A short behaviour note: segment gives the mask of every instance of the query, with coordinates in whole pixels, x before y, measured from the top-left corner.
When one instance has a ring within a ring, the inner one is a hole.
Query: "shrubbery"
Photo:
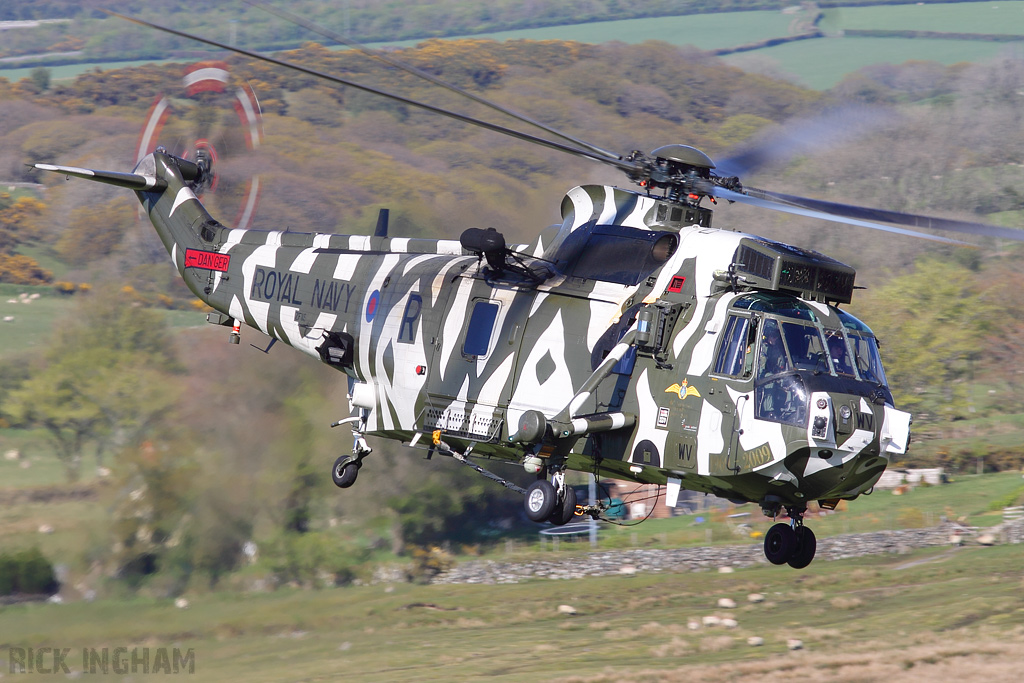
[[[55,594],[59,588],[59,584],[56,579],[53,566],[42,554],[37,547],[9,554],[5,553],[0,554],[0,595],[32,594]]]

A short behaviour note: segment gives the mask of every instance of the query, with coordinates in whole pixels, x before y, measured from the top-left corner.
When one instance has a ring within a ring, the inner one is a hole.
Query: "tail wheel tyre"
[[[332,477],[334,484],[340,488],[346,488],[350,487],[355,483],[360,465],[352,456],[341,456],[335,462],[332,471]]]
[[[576,512],[577,497],[574,489],[570,486],[565,486],[563,499],[560,504],[556,503],[555,507],[548,520],[552,525],[561,526],[572,520]]]
[[[795,528],[795,535],[797,542],[796,549],[788,560],[788,564],[795,569],[802,569],[808,566],[813,559],[816,551],[816,539],[815,535],[811,529],[803,526]]]
[[[527,517],[534,522],[544,522],[550,517],[555,508],[557,501],[556,491],[552,483],[544,479],[534,481],[527,489],[524,498],[524,504]]]
[[[781,565],[787,563],[797,548],[797,536],[789,524],[779,523],[772,526],[766,534],[764,541],[764,553],[769,562],[776,565]]]

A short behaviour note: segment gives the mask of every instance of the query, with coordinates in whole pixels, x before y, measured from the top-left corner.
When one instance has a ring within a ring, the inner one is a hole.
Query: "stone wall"
[[[717,569],[724,567],[739,568],[768,563],[763,554],[762,544],[758,543],[732,546],[696,547],[669,549],[637,549],[595,552],[584,555],[569,555],[525,562],[473,561],[462,563],[434,578],[432,583],[475,583],[486,584],[513,583],[533,579],[565,579],[645,572],[681,572]],[[945,523],[935,527],[842,535],[818,540],[815,562],[891,553],[905,553],[915,549],[975,542],[976,530],[951,523]],[[1024,521],[1001,525],[984,531],[1005,542],[1024,543]]]

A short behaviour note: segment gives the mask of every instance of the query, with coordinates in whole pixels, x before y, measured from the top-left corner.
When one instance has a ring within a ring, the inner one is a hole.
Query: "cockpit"
[[[752,381],[754,386],[755,416],[759,419],[806,427],[810,396],[813,392],[824,391],[860,396],[876,402],[893,403],[887,386],[876,339],[869,328],[851,314],[830,306],[827,316],[795,297],[758,293],[742,296],[733,302],[713,369],[714,374],[730,378]]]

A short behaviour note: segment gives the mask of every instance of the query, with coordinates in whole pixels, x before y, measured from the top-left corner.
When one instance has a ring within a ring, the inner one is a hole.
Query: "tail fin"
[[[34,163],[34,168],[121,187],[135,191],[180,274],[185,275],[189,250],[216,251],[225,228],[211,217],[198,199],[193,188],[199,188],[209,176],[210,169],[208,164],[197,163],[168,154],[162,150],[158,150],[143,158],[131,173],[104,171],[76,167]],[[200,276],[185,277],[186,284],[200,299],[207,300],[209,285],[205,270]]]

